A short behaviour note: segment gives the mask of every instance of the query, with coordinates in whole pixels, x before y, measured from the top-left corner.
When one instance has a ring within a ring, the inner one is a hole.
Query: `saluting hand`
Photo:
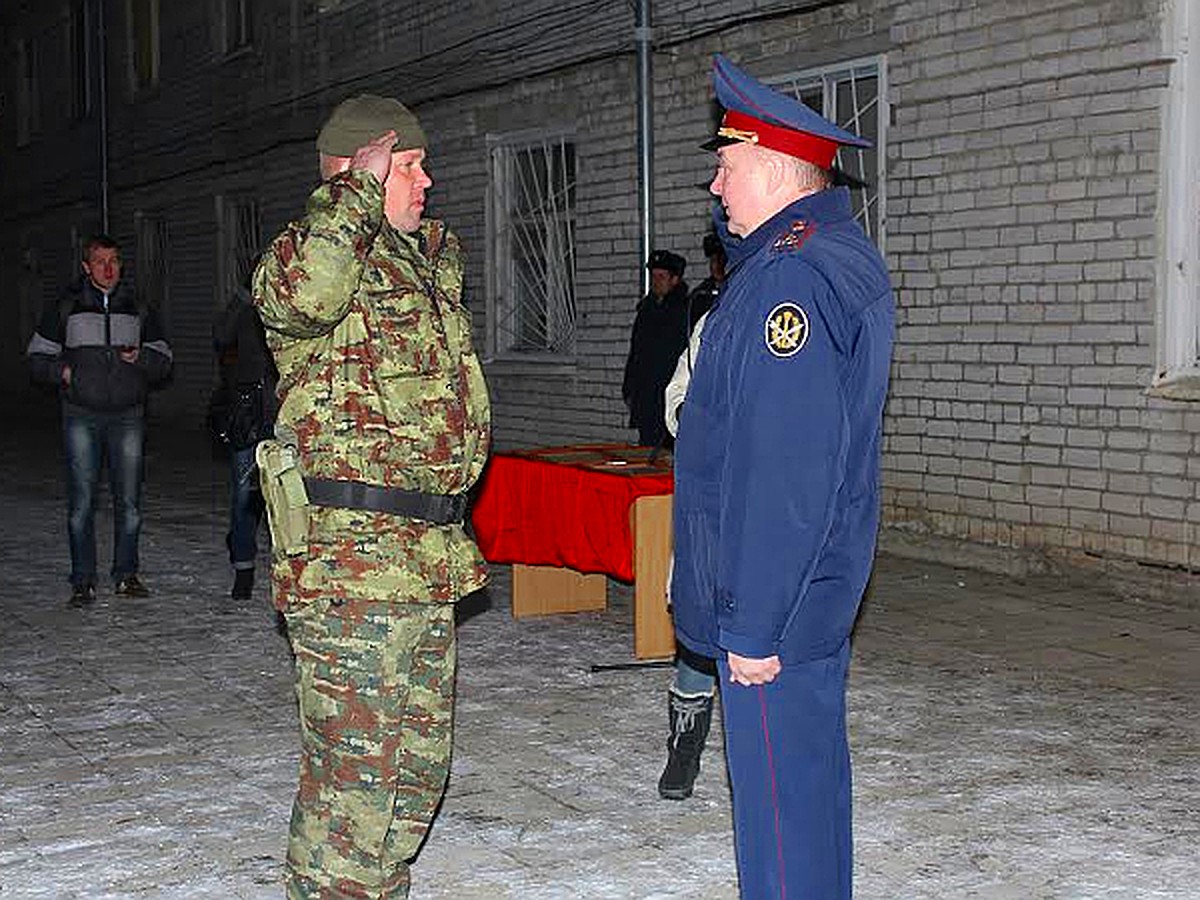
[[[782,668],[778,655],[760,659],[743,657],[730,651],[727,655],[730,669],[730,678],[732,682],[746,686],[766,684],[772,682],[780,672]]]
[[[395,142],[396,134],[394,130],[389,130],[377,138],[357,149],[350,162],[349,169],[365,169],[374,173],[381,183],[386,181],[390,171],[392,148]]]

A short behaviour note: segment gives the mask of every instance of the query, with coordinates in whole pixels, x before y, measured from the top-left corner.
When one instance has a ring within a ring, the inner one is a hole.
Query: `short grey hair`
[[[788,162],[791,169],[791,173],[796,182],[798,187],[808,192],[815,192],[827,189],[831,183],[831,176],[829,171],[818,166],[813,163],[794,157],[788,157]]]

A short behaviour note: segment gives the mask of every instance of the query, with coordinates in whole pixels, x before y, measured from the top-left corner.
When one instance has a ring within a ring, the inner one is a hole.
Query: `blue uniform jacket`
[[[731,272],[702,335],[702,347],[681,414],[675,460],[675,566],[671,591],[677,636],[692,651],[714,657],[729,651],[756,659],[778,654],[784,664],[828,657],[848,639],[872,565],[879,514],[881,426],[894,324],[894,301],[884,262],[851,215],[848,191],[837,187],[797,200],[742,240],[723,233]]]

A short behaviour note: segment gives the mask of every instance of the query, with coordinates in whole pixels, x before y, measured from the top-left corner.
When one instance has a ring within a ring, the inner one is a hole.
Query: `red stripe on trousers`
[[[758,685],[763,734],[766,748],[767,764],[771,785],[772,806],[774,817],[776,844],[780,881],[780,900],[786,900],[786,880],[780,824],[780,807],[778,795],[774,761],[768,720],[764,686]]]

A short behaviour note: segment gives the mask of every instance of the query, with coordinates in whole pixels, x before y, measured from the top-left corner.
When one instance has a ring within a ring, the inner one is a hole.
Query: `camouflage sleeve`
[[[468,400],[466,410],[467,417],[466,430],[472,451],[468,464],[467,485],[473,485],[479,480],[487,461],[490,446],[491,422],[490,397],[480,362],[475,353],[472,352],[463,359],[464,381],[467,386]]]
[[[266,328],[291,337],[308,338],[327,333],[346,316],[363,272],[363,262],[383,220],[383,186],[373,174],[362,169],[339,173],[319,186],[310,196],[303,219],[288,226],[273,242],[258,264],[253,279],[254,298]]]
[[[462,427],[466,465],[466,486],[473,485],[479,478],[487,461],[490,443],[491,415],[489,391],[472,339],[471,331],[472,317],[462,298],[463,284],[464,254],[457,235],[447,229],[440,237],[436,280],[439,291],[451,302],[443,326],[449,347],[459,362],[459,394],[462,399],[464,420]]]

